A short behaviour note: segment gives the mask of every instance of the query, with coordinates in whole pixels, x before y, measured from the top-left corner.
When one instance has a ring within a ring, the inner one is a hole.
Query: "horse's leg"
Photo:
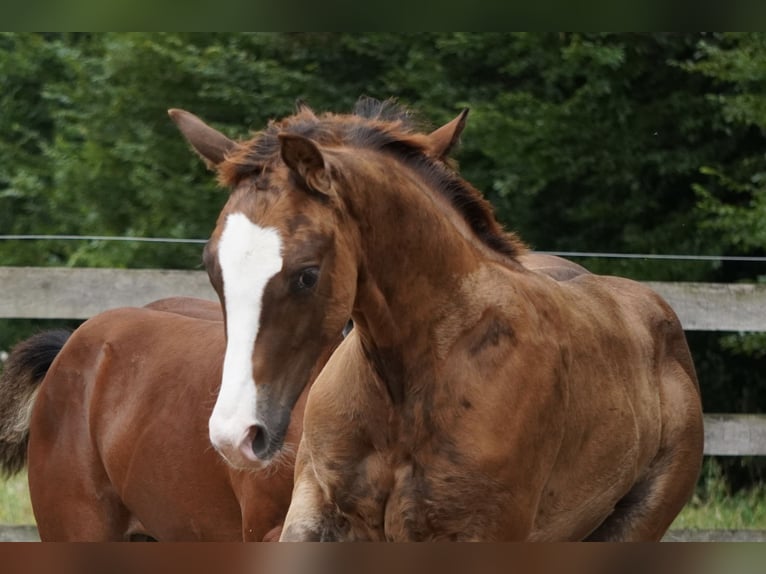
[[[312,480],[296,481],[296,486],[293,492],[293,497],[280,536],[280,542],[303,542],[336,541],[336,537],[325,527],[326,519],[321,516],[322,501],[321,488]]]
[[[92,473],[93,469],[71,465],[72,461],[51,460],[42,465],[31,467],[29,474],[30,492],[37,526],[42,541],[85,541],[89,542],[110,541],[120,541],[128,539],[129,512],[123,505],[110,485],[104,484],[102,480],[93,481],[88,475]]]
[[[103,469],[91,465],[84,465],[69,453],[58,455],[48,451],[48,459],[30,466],[29,473],[30,494],[39,533],[42,541],[117,541],[126,540],[130,516],[128,510],[124,507],[103,473]]]
[[[30,496],[40,536],[43,541],[117,541],[125,539],[130,517],[109,479],[90,435],[87,410],[82,399],[82,392],[78,393],[75,385],[71,385],[66,374],[62,375],[54,369],[44,381],[33,412],[28,455],[28,476]]]
[[[318,542],[322,541],[333,542],[345,540],[348,535],[348,524],[344,522],[334,510],[334,505],[326,503],[321,486],[317,481],[307,446],[302,441],[299,446],[296,462],[295,485],[292,493],[292,497],[280,536],[280,542]]]
[[[614,511],[587,539],[595,541],[659,541],[688,500],[697,482],[702,456],[704,436],[699,396],[696,380],[688,361],[682,360],[673,362],[665,370],[661,384],[662,394],[662,438],[658,453],[645,474],[617,504]]]
[[[698,470],[689,473],[689,465],[672,461],[674,454],[668,456],[658,457],[650,470],[652,474],[638,482],[632,488],[617,504],[613,513],[594,531],[585,539],[591,541],[659,541],[667,530],[688,499],[690,492],[696,482]]]

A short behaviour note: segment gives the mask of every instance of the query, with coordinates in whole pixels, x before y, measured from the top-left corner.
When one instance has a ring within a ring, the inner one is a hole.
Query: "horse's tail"
[[[66,330],[57,329],[39,333],[17,344],[11,351],[0,377],[0,474],[11,475],[18,473],[26,464],[31,410],[39,386],[53,361],[72,333]]]

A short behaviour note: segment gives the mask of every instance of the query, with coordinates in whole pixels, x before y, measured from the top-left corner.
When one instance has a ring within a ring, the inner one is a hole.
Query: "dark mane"
[[[267,127],[250,140],[245,142],[219,166],[219,177],[225,186],[234,186],[245,178],[261,171],[279,157],[279,134],[286,133],[303,136],[321,145],[336,146],[341,144],[389,153],[419,173],[452,204],[480,240],[491,249],[512,258],[527,250],[516,234],[505,232],[497,221],[490,203],[449,165],[427,154],[427,134],[411,111],[391,99],[382,101],[365,97],[357,101],[351,114],[326,113],[316,116],[306,105],[299,105],[295,114],[279,121],[270,121]]]

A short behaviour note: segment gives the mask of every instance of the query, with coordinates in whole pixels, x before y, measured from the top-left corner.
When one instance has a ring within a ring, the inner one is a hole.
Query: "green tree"
[[[0,38],[0,102],[0,229],[3,234],[49,233],[56,226],[56,214],[48,193],[53,186],[53,179],[46,153],[55,132],[55,122],[45,95],[45,87],[48,81],[55,81],[65,75],[65,69],[56,51],[57,38],[34,34],[1,33]],[[56,245],[48,244],[43,257],[38,257],[39,246],[26,243],[0,243],[0,252],[3,264],[60,264],[63,259]]]
[[[727,155],[720,155],[701,166],[701,173],[707,177],[694,187],[698,198],[698,208],[704,217],[700,232],[714,236],[727,251],[734,253],[766,253],[766,144],[763,139],[766,126],[766,35],[753,33],[722,34],[718,43],[702,42],[699,46],[699,59],[685,63],[684,68],[708,76],[714,83],[717,89],[706,96],[719,111],[721,134],[734,145]]]

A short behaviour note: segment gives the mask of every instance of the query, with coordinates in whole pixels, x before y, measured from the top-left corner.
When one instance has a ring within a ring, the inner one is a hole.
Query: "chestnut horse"
[[[157,301],[144,308],[121,308],[95,315],[72,333],[64,331],[43,332],[17,345],[9,356],[0,384],[0,466],[7,474],[20,470],[27,461],[30,495],[41,540],[57,541],[162,540],[276,540],[289,503],[293,481],[294,446],[283,450],[279,463],[266,473],[228,466],[210,446],[207,424],[220,380],[225,347],[224,325],[219,303],[182,297]],[[295,445],[300,437],[303,399],[299,399],[286,436],[287,445]],[[317,355],[323,363],[331,349],[325,348]]]
[[[305,106],[244,142],[233,141],[185,111],[170,112],[191,145],[233,190],[205,250],[205,264],[230,321],[222,386],[210,422],[210,439],[232,464],[268,469],[280,457],[292,408],[305,389],[324,345],[351,314],[356,328],[335,351],[309,392],[295,472],[295,487],[281,540],[659,540],[692,493],[700,469],[703,441],[701,404],[695,372],[682,328],[670,306],[646,286],[623,278],[595,275],[565,266],[545,274],[523,264],[528,250],[515,235],[502,231],[487,201],[449,166],[447,157],[465,123],[466,112],[430,134],[415,130],[410,114],[392,103],[363,99],[349,115],[315,114]],[[290,354],[287,365],[267,359]]]

